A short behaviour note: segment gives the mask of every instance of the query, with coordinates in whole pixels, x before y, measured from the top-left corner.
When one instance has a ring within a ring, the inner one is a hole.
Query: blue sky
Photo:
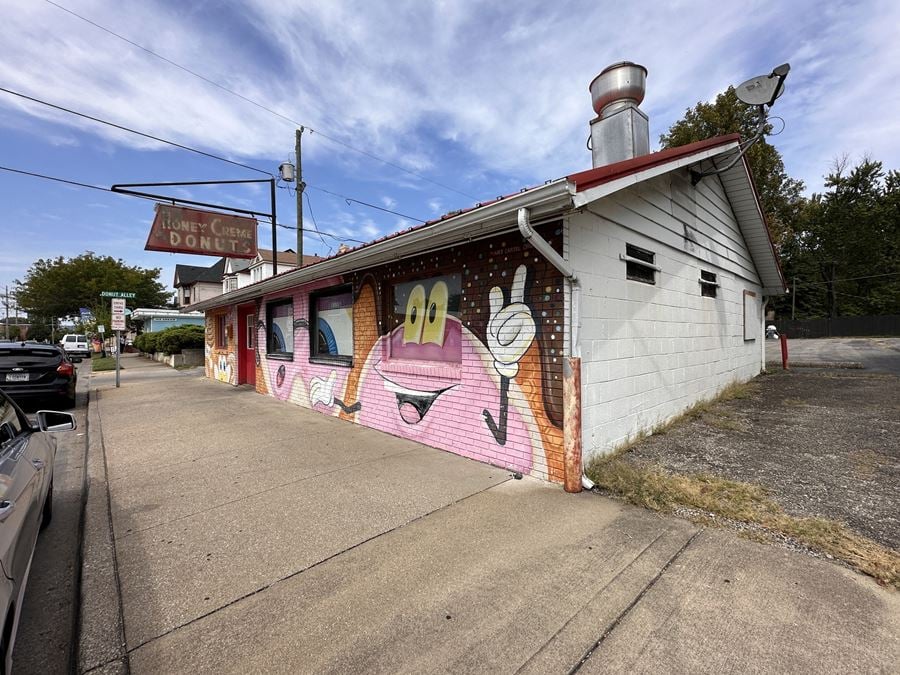
[[[606,1],[487,3],[463,0],[430,2],[257,0],[206,2],[53,0],[61,5],[315,131],[304,134],[304,178],[309,185],[306,224],[337,236],[366,241],[415,224],[413,220],[353,204],[321,190],[329,190],[423,220],[590,167],[590,154],[584,146],[592,113],[587,85],[606,64],[628,59],[648,67],[647,95],[641,108],[650,116],[651,145],[689,106],[786,61],[792,66],[785,93],[772,113],[784,118],[785,131],[769,140],[782,152],[788,172],[816,192],[835,158],[869,156],[900,169],[900,53],[900,4],[892,2],[610,2]],[[0,0],[0,86],[270,171],[293,157],[295,125],[166,63],[43,0]],[[143,251],[153,211],[151,202],[0,172],[0,288],[22,277],[36,258],[77,255],[87,250],[122,258],[129,264],[162,268],[161,281],[170,286],[175,263],[212,264],[216,259]],[[257,174],[45,108],[0,92],[0,165],[102,186],[115,183],[256,178]],[[267,185],[238,188],[195,188],[171,194],[268,211]],[[278,189],[279,223],[296,223],[295,196]],[[339,242],[306,233],[305,252],[325,254]],[[388,161],[388,165],[325,139],[324,134]],[[295,232],[278,228],[279,249],[295,244]],[[259,245],[271,246],[270,227],[260,224]]]

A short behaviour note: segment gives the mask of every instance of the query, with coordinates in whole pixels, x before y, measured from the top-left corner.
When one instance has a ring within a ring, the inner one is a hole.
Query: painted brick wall
[[[238,382],[236,355],[237,347],[237,329],[236,325],[237,313],[235,307],[230,309],[207,313],[205,319],[205,371],[207,377],[236,386]],[[221,348],[216,345],[216,333],[218,318],[223,312],[226,316],[227,344],[226,348]]]
[[[731,382],[748,380],[760,372],[761,314],[759,281],[718,181],[706,179],[695,192],[681,175],[663,177],[612,196],[569,220],[571,259],[582,285],[580,344],[583,361],[583,435],[585,456],[608,452],[643,430],[647,431],[704,399],[710,398]],[[629,243],[654,252],[659,268],[654,286],[626,279],[626,263],[619,258]],[[753,320],[759,333],[755,341],[744,341],[744,290],[757,293]],[[716,273],[719,285],[716,298],[700,296],[700,270]]]
[[[562,480],[562,363],[565,335],[565,297],[561,275],[515,233],[439,251],[342,277],[324,280],[291,292],[266,297],[259,308],[257,390],[283,400],[508,469],[555,481]],[[415,361],[395,357],[394,350],[405,320],[394,311],[393,287],[408,282],[421,282],[426,289],[434,278],[457,274],[461,291],[458,317],[449,320],[444,350],[457,339],[459,359]],[[310,292],[349,283],[353,293],[353,365],[317,362],[310,358]],[[293,299],[294,355],[290,360],[267,358],[265,327],[266,303],[285,297]],[[542,235],[561,251],[563,240],[562,222],[539,227]],[[521,287],[515,298],[512,288]]]

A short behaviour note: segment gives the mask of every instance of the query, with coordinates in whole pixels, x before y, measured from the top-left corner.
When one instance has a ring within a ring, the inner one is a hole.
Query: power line
[[[4,166],[0,166],[0,170],[2,170],[18,174],[30,176],[57,182],[75,186],[108,192],[113,192],[108,188],[89,184],[60,178],[13,168]]]
[[[105,125],[165,144],[169,145],[243,168],[271,176],[275,175],[270,172],[245,164],[238,162],[204,151],[140,131],[68,108],[51,103],[1,86],[0,91],[61,111],[71,114]]]
[[[74,186],[96,190],[127,197],[138,197],[152,201],[163,203],[167,201],[163,198],[157,199],[150,197],[142,197],[139,195],[134,195],[126,194],[114,191],[109,188],[61,178],[0,165],[0,170]],[[366,242],[348,237],[344,237],[327,232],[316,230],[319,234],[340,241],[348,241],[362,244]],[[296,227],[276,223],[279,227],[296,230]]]
[[[425,224],[428,221],[382,207],[354,198],[319,187],[307,184],[306,188],[311,188],[342,199],[349,204],[354,203],[394,215]],[[284,186],[277,186],[282,189],[291,189]]]
[[[893,272],[888,273],[864,276],[850,278],[836,279],[832,281],[820,282],[800,282],[795,285],[799,286],[804,286],[827,285],[847,281],[852,281],[883,277],[900,275],[900,272]]]
[[[445,184],[427,177],[417,172],[382,158],[368,151],[356,147],[335,137],[326,134],[262,104],[164,56],[105,27],[51,0],[44,0],[49,4],[109,34],[209,84],[281,119],[297,126],[303,126],[311,133],[317,133],[326,140],[358,153],[437,186],[474,200],[478,198]]]
[[[366,244],[371,242],[364,241],[349,237],[336,235],[325,231],[316,230],[316,233],[322,236],[330,238],[339,241],[351,242],[361,244]],[[276,226],[288,230],[296,231],[297,227],[293,225],[289,225],[278,222]],[[270,225],[270,221],[265,224]],[[327,242],[325,245],[328,246]]]
[[[0,86],[0,91],[64,112],[71,114],[102,124],[165,144],[213,159],[271,176],[275,175],[270,172],[248,165],[241,163],[179,143],[143,132],[100,118],[68,108],[6,88]],[[329,191],[307,183],[308,188],[316,189],[345,199],[348,203],[352,202],[375,209],[421,222],[425,221],[391,211],[364,201]],[[106,189],[83,184],[73,183],[79,185],[101,189]],[[286,186],[277,186],[282,189],[291,189]]]
[[[329,246],[322,237],[321,233],[319,231],[316,219],[313,210],[312,205],[308,193],[304,191],[303,195],[306,199],[307,204],[309,209],[311,218],[313,222],[313,227],[320,239],[324,245]],[[328,248],[331,250],[331,247]]]

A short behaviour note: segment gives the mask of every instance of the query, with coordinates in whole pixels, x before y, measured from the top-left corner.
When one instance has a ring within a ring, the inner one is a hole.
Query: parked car
[[[82,358],[90,358],[91,354],[91,347],[86,335],[80,334],[66,334],[61,339],[59,343],[72,360],[76,362]]]
[[[53,468],[56,451],[54,432],[68,431],[76,428],[75,417],[69,413],[52,411],[39,411],[36,415],[36,422],[33,426],[19,407],[0,390],[0,610],[3,616],[0,637],[0,670],[5,674],[12,673],[12,654],[28,575],[39,530],[47,526],[52,518]]]
[[[22,342],[0,342],[0,386],[7,394],[21,403],[27,400],[55,398],[65,407],[74,407],[77,378],[77,369],[63,349],[56,345]]]

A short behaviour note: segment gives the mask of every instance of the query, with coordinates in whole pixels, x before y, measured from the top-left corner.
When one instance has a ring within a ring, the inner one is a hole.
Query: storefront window
[[[294,341],[293,320],[293,301],[289,299],[267,304],[267,356],[285,358],[292,358]]]
[[[311,311],[310,324],[313,329],[311,337],[311,357],[350,364],[353,354],[353,303],[352,294],[349,288],[342,288],[337,291],[333,290],[323,293],[311,295]]]

